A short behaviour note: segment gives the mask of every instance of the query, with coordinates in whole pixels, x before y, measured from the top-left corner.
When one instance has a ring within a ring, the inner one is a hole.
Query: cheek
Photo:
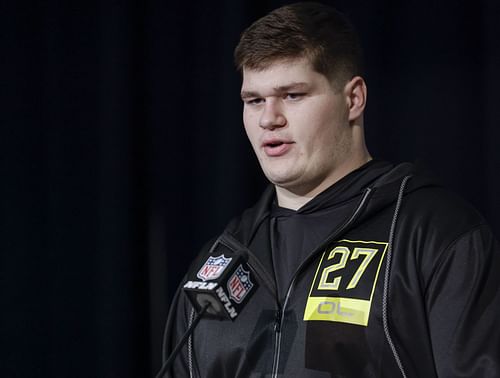
[[[255,112],[247,111],[243,110],[243,124],[246,132],[249,137],[258,133],[259,129],[258,116]]]
[[[334,152],[334,146],[340,142],[344,137],[342,131],[342,126],[338,119],[333,118],[335,117],[311,117],[309,120],[309,128],[302,133],[302,138],[307,141],[307,148],[310,155],[318,157],[321,159],[325,158],[324,154],[328,155]]]
[[[244,127],[247,137],[249,140],[252,146],[255,148],[258,142],[258,128],[246,119],[244,117],[243,124],[244,122]]]

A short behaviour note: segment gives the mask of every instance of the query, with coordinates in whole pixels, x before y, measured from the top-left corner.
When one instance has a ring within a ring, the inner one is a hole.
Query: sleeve
[[[430,333],[436,368],[439,377],[500,377],[500,246],[487,226],[482,225],[458,237],[443,253],[427,287],[426,298]]]

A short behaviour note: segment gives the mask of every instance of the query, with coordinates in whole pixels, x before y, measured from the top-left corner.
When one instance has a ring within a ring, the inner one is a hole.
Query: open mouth
[[[291,142],[286,142],[278,140],[273,140],[263,144],[263,148],[267,156],[272,157],[276,157],[281,156],[287,153],[291,147],[293,143]]]
[[[274,148],[280,146],[284,144],[284,142],[278,141],[277,142],[273,142],[269,143],[266,144],[267,147]]]

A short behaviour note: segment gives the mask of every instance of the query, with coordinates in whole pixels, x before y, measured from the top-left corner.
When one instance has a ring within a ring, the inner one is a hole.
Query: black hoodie
[[[172,377],[205,377],[224,378],[247,377],[392,377],[500,377],[500,247],[482,218],[471,206],[419,173],[410,163],[396,166],[381,162],[371,162],[338,182],[293,214],[274,206],[274,187],[269,187],[256,205],[231,222],[215,243],[208,243],[190,269],[195,271],[203,265],[211,248],[218,243],[246,253],[253,280],[260,284],[235,321],[224,321],[203,317],[170,371]],[[167,330],[168,341],[165,356],[175,346],[194,317],[194,309],[180,290],[171,308]],[[299,230],[300,224],[308,224],[305,237],[316,228],[315,242],[292,242],[275,230]],[[303,216],[294,226],[277,226],[281,218]],[[287,248],[301,262],[286,258]]]

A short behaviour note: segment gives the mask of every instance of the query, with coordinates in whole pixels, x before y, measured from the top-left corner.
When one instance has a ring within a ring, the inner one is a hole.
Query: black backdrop
[[[242,129],[239,93],[240,78],[232,67],[232,52],[241,30],[253,20],[286,1],[237,1],[169,3],[165,0],[39,1],[5,0],[0,3],[1,208],[0,249],[0,377],[148,377],[159,368],[161,334],[169,300],[188,263],[205,240],[222,229],[227,220],[254,202],[265,185]],[[499,235],[500,109],[500,13],[496,0],[470,2],[449,0],[435,1],[343,1],[331,2],[348,14],[359,30],[365,46],[369,97],[366,121],[368,143],[374,156],[395,161],[420,161],[432,169],[446,184],[477,205]]]

